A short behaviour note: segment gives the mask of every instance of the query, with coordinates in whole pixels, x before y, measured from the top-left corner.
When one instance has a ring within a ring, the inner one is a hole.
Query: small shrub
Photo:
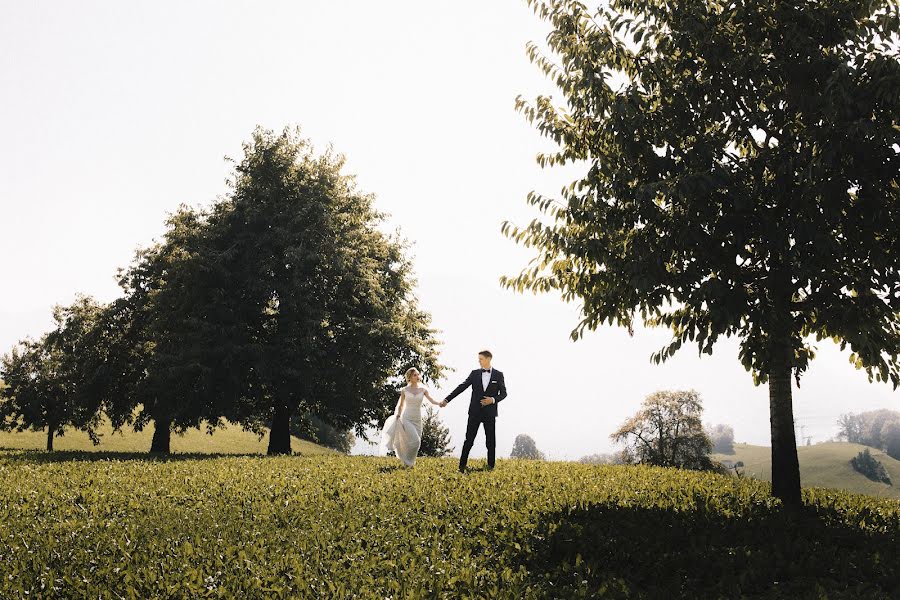
[[[891,480],[885,469],[883,464],[872,456],[868,448],[856,455],[850,462],[854,469],[874,481],[880,481],[892,486]]]

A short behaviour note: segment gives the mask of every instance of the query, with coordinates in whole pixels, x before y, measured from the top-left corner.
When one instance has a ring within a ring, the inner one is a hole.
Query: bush
[[[443,425],[436,411],[430,405],[426,410],[423,421],[422,438],[419,452],[419,456],[440,457],[446,456],[452,452],[454,448],[449,446],[450,436],[449,429]]]
[[[883,464],[872,456],[868,448],[856,455],[850,462],[854,469],[874,481],[880,481],[892,486],[891,480],[885,469]]]

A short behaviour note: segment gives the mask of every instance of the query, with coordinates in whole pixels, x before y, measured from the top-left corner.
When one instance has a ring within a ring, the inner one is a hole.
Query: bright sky
[[[114,272],[163,231],[164,217],[181,203],[207,205],[223,192],[230,169],[223,156],[240,158],[242,145],[256,124],[277,130],[296,123],[322,149],[330,143],[347,157],[347,171],[356,174],[361,188],[377,195],[377,206],[413,243],[420,301],[442,331],[442,360],[456,371],[436,388],[444,395],[477,366],[476,351],[489,347],[508,382],[509,398],[499,406],[498,456],[508,456],[517,433],[528,433],[551,459],[570,459],[612,449],[608,436],[654,390],[695,388],[706,405],[705,421],[732,424],[738,441],[769,444],[767,388],[756,388],[737,360],[736,342],[719,343],[713,356],[700,359],[690,347],[663,366],[650,365],[649,356],[669,339],[666,331],[637,328],[634,337],[608,326],[572,343],[568,334],[577,322],[577,308],[551,296],[518,295],[499,287],[499,276],[517,274],[533,255],[500,235],[502,220],[524,224],[535,215],[524,199],[531,189],[552,194],[575,177],[575,171],[541,171],[533,157],[549,144],[514,111],[514,97],[554,91],[525,55],[525,42],[542,40],[548,31],[522,0],[414,2],[74,2],[0,2],[0,297],[0,353],[27,335],[36,337],[50,327],[52,305],[71,302],[78,291],[108,302],[119,294]],[[821,342],[819,355],[795,392],[795,420],[815,442],[834,436],[840,413],[886,407],[898,410],[900,396],[886,384],[870,384],[830,342]],[[441,410],[458,454],[465,432],[467,394]],[[481,432],[472,456],[485,456]]]

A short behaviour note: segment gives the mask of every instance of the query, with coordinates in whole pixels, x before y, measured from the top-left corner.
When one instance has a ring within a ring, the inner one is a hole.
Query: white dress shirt
[[[492,373],[492,369],[490,369],[486,372],[482,371],[481,375],[482,377],[483,390],[486,390],[489,384]]]

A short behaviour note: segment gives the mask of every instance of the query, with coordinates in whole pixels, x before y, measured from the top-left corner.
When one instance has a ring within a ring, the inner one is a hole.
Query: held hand
[[[440,407],[446,407],[448,403],[447,400],[442,400],[439,404]]]
[[[481,401],[481,405],[483,406],[487,406],[494,403],[494,399],[489,397],[483,397]]]

